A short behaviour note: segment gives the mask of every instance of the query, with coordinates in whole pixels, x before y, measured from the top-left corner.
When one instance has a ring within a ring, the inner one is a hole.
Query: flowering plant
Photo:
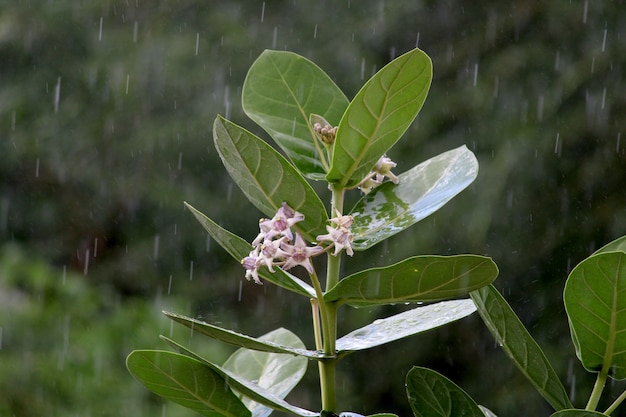
[[[188,204],[189,209],[212,237],[243,266],[245,278],[256,283],[270,282],[300,295],[312,304],[315,349],[307,349],[296,335],[282,328],[260,337],[252,337],[166,311],[168,317],[199,332],[241,348],[220,366],[166,337],[161,337],[181,353],[161,351],[133,351],[126,360],[130,371],[152,391],[206,415],[267,416],[273,409],[305,417],[339,412],[335,390],[335,367],[343,356],[428,330],[471,314],[476,309],[471,299],[457,299],[494,281],[499,270],[490,258],[474,255],[440,256],[415,256],[385,267],[367,269],[342,278],[340,271],[343,254],[366,250],[434,212],[474,180],[479,166],[472,152],[463,146],[426,161],[397,176],[390,171],[397,165],[386,155],[416,117],[426,97],[432,78],[432,65],[428,56],[417,48],[393,60],[372,77],[350,102],[327,74],[309,60],[290,52],[266,51],[254,62],[244,83],[242,97],[244,111],[272,137],[289,159],[284,157],[262,139],[220,116],[216,118],[213,128],[215,146],[229,174],[254,205],[267,217],[259,221],[259,234],[250,242],[229,232]],[[340,306],[361,307],[401,303],[431,303],[375,322],[337,338],[337,319]],[[319,411],[306,410],[286,402],[283,397],[300,381],[310,360],[318,363],[322,403]],[[330,204],[327,208],[307,180],[327,182],[331,193]],[[348,213],[344,210],[344,195],[351,190],[364,195]],[[319,274],[316,256],[326,256],[326,274]],[[309,278],[306,282],[290,272],[300,266]]]
[[[396,176],[392,171],[397,165],[386,155],[416,117],[425,100],[432,78],[432,63],[425,53],[417,48],[393,60],[367,81],[351,102],[320,68],[298,54],[266,50],[253,64],[243,85],[243,110],[271,136],[288,158],[248,131],[218,115],[213,126],[214,143],[228,173],[249,199],[267,218],[260,219],[258,235],[251,242],[228,231],[190,205],[185,204],[211,237],[242,265],[242,276],[256,284],[273,283],[302,297],[311,303],[315,348],[309,350],[293,332],[281,328],[256,338],[175,313],[164,312],[169,318],[211,338],[240,347],[224,364],[218,364],[161,335],[178,353],[159,350],[135,350],[127,357],[130,372],[153,392],[208,416],[266,416],[275,410],[299,416],[358,416],[351,412],[341,412],[336,395],[335,367],[348,354],[417,334],[465,317],[478,309],[486,324],[513,360],[561,416],[582,416],[573,407],[544,355],[492,284],[499,271],[491,258],[476,255],[414,256],[387,266],[364,270],[342,277],[343,255],[365,250],[407,228],[437,210],[476,179],[478,164],[472,152],[463,146],[434,157]],[[595,389],[587,409],[594,410],[607,376],[626,377],[625,333],[626,319],[614,293],[584,281],[584,277],[600,275],[616,292],[626,279],[626,245],[621,240],[608,246],[602,254],[593,255],[582,273],[576,268],[566,286],[565,299],[577,352],[587,369],[599,372],[599,389]],[[409,402],[416,417],[466,415],[491,417],[494,413],[478,405],[449,379],[427,368],[415,367],[407,374],[406,387]],[[420,305],[337,337],[338,312],[341,306],[357,308],[399,303]],[[284,400],[301,379],[310,361],[317,361],[322,403],[319,410],[307,410]],[[327,207],[308,181],[326,181],[330,190],[330,203]],[[344,196],[352,190],[363,195],[349,211],[344,208]],[[600,322],[600,343],[589,331]],[[319,255],[326,258],[324,275],[319,273]],[[299,266],[307,278],[303,280],[291,273]],[[472,299],[458,299],[469,294]]]

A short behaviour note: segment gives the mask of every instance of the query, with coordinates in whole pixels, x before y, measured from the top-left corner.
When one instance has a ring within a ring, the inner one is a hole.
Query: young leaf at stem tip
[[[357,186],[377,162],[401,137],[416,117],[426,98],[432,79],[432,61],[422,50],[414,49],[393,60],[373,76],[359,91],[346,110],[339,124],[333,151],[331,168],[326,177],[327,181],[337,184],[339,188],[349,188]]]

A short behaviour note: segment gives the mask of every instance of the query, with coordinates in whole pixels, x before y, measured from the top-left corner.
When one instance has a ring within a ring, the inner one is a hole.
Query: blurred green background
[[[258,286],[243,280],[243,269],[209,238],[182,205],[186,200],[223,226],[251,240],[256,236],[259,213],[228,178],[212,145],[211,125],[218,113],[266,138],[241,111],[240,92],[248,67],[264,49],[284,49],[304,55],[325,70],[350,98],[377,69],[417,44],[433,58],[434,78],[430,94],[416,122],[390,154],[400,173],[430,157],[464,144],[476,153],[481,170],[474,184],[435,214],[384,243],[346,262],[346,271],[394,262],[410,255],[472,253],[492,256],[502,271],[496,283],[554,363],[577,407],[585,404],[593,381],[576,360],[560,295],[569,270],[596,249],[626,232],[626,68],[626,5],[624,1],[351,1],[138,1],[1,0],[0,9],[0,416],[189,416],[194,414],[152,395],[129,375],[124,366],[125,355],[137,348],[166,348],[157,335],[168,334],[219,361],[233,349],[194,337],[164,319],[159,311],[169,309],[256,336],[283,325],[313,346],[308,303],[270,285]],[[550,415],[550,408],[500,351],[476,314],[442,329],[347,357],[339,367],[340,408],[368,415],[382,410],[410,416],[404,390],[404,377],[412,365],[428,366],[444,373],[499,416]],[[401,310],[401,306],[341,312],[340,334]],[[320,404],[314,365],[289,400],[314,410]],[[625,389],[624,383],[611,383],[605,402]]]

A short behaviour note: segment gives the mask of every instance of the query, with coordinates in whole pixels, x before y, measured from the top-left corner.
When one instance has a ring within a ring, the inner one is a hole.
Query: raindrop
[[[617,135],[616,146],[616,151],[618,154],[620,149],[621,133],[618,133]]]
[[[605,52],[606,47],[607,33],[607,29],[605,28],[604,30],[602,46],[601,51],[604,52]]]
[[[229,87],[230,86],[226,85],[224,91],[224,99],[225,113],[225,117],[226,119],[230,119],[230,110],[231,106],[230,99]]]
[[[595,57],[593,57],[592,60],[591,69],[591,73],[593,74],[595,70]]]
[[[90,250],[88,249],[86,249],[85,254],[85,259],[84,268],[84,272],[83,270],[85,277],[88,273],[89,263],[90,254]]]
[[[277,39],[277,35],[278,27],[276,26],[274,26],[273,33],[272,45],[272,49],[276,49]]]
[[[178,170],[181,170],[182,166],[182,152],[183,151],[179,152],[178,161]]]
[[[207,234],[206,241],[206,245],[205,249],[207,253],[210,251],[211,240],[210,235]]]
[[[160,235],[157,234],[154,239],[153,252],[153,259],[155,262],[158,258],[159,252],[160,239]]]
[[[194,264],[193,260],[191,261],[190,262],[190,267],[189,280],[191,281],[193,278],[193,270]]]
[[[171,291],[172,283],[172,275],[170,275],[169,278],[168,284],[167,295],[170,295]]]
[[[196,57],[198,55],[199,45],[199,32],[197,32],[196,36],[195,53]]]
[[[94,250],[93,257],[95,258],[97,257],[98,243],[98,238],[94,238]]]
[[[557,154],[560,158],[561,154],[561,148],[562,146],[559,132],[558,131],[556,137],[554,153]]]
[[[474,68],[473,86],[475,87],[477,85],[478,67],[478,63],[475,63]]]
[[[57,83],[55,87],[54,100],[54,112],[57,113],[59,108],[60,96],[61,82],[61,78],[60,75],[57,79]]]
[[[365,72],[365,58],[362,58],[361,61],[361,80],[364,80]]]
[[[607,91],[606,86],[603,90],[602,98],[601,103],[601,109],[603,109],[605,108],[606,92]]]
[[[555,59],[554,70],[558,72],[559,71],[560,63],[560,51],[556,51],[555,55]]]
[[[67,273],[67,266],[65,265],[63,265],[62,280],[62,285],[65,285],[66,281]]]
[[[260,19],[262,23],[264,21],[265,9],[265,2],[263,2],[262,5],[261,15],[261,19]]]
[[[138,22],[136,21],[134,21],[133,36],[133,42],[135,43],[137,42],[138,28]]]
[[[537,110],[537,120],[540,121],[541,121],[543,117],[544,103],[544,96],[542,95],[540,95],[538,99]]]
[[[100,17],[100,21],[99,32],[98,40],[101,41],[102,39],[103,20],[103,17]]]
[[[319,25],[315,24],[314,29],[314,33],[313,38],[315,39],[317,38],[317,34],[318,26]]]
[[[128,95],[129,88],[129,84],[130,76],[131,75],[127,74],[126,82],[126,86],[125,91],[126,95]]]
[[[35,178],[38,178],[39,176],[40,160],[38,157],[36,160],[36,167],[35,174]]]
[[[177,235],[177,224],[174,224],[174,235]]]
[[[229,202],[231,201],[232,197],[233,183],[231,182],[230,181],[227,187],[227,190],[226,201]]]
[[[583,18],[582,20],[583,24],[586,24],[587,20],[588,6],[588,0],[586,0],[584,1],[583,12]]]
[[[415,48],[418,48],[419,47],[420,33],[419,31],[416,36]]]
[[[241,302],[242,296],[243,281],[241,279],[239,282],[238,295],[238,299],[237,297],[238,302]]]

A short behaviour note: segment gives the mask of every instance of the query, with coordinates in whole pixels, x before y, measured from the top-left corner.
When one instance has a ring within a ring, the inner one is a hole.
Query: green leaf
[[[590,411],[578,409],[568,409],[566,410],[562,410],[555,413],[549,417],[606,417],[609,415],[594,411]]]
[[[626,295],[626,252],[605,252],[590,256],[575,267],[570,274],[566,283],[563,298],[577,355],[586,369],[592,372],[608,371],[610,376],[616,379],[626,379]]]
[[[469,294],[478,308],[480,315],[490,331],[503,349],[516,365],[554,409],[559,410],[573,407],[566,391],[553,368],[540,347],[528,332],[506,301],[494,286],[490,285]]]
[[[312,62],[301,56],[290,52],[265,50],[250,68],[243,86],[242,97],[243,109],[248,116],[268,132],[300,171],[307,177],[318,180],[323,180],[328,170],[329,161],[323,162],[320,153],[323,146],[316,138],[308,117],[313,113],[321,116],[334,126],[338,124],[348,104],[348,100],[327,74]]]
[[[240,237],[232,233],[221,227],[192,206],[185,202],[185,205],[213,239],[229,253],[234,258],[239,262],[248,255],[252,248],[251,244]],[[280,268],[274,268],[274,272],[269,271],[265,266],[258,270],[260,277],[267,281],[291,291],[305,296],[311,298],[316,298],[316,294],[314,288],[303,281]],[[243,267],[242,269],[242,275],[244,275]]]
[[[406,388],[410,405],[416,417],[455,417],[459,416],[470,417],[485,417],[485,415],[471,397],[463,390],[447,378],[440,374],[430,369],[419,367],[413,367],[407,375],[406,382]]]
[[[254,382],[241,377],[231,371],[217,365],[205,359],[174,341],[162,335],[159,337],[176,349],[192,358],[201,362],[207,366],[223,378],[231,388],[261,404],[268,406],[275,410],[293,414],[297,416],[306,417],[316,417],[321,414],[301,408],[288,403],[282,399],[277,397],[271,392],[264,389]]]
[[[305,374],[308,362],[307,358],[299,356],[262,352],[245,349],[239,349],[224,363],[223,368],[229,370],[242,377],[255,382],[262,388],[279,398],[284,399],[289,392],[297,385]],[[260,337],[259,340],[303,350],[305,347],[301,340],[293,333],[283,328],[279,328]],[[272,412],[272,408],[260,404],[247,398],[242,398],[243,403],[252,411],[254,417],[266,417]]]
[[[498,274],[498,268],[491,258],[475,255],[466,255],[444,256],[429,255],[412,257],[393,265],[365,270],[345,278],[323,296],[326,302],[333,302],[344,303],[354,307],[364,307],[385,304],[434,301],[462,296],[473,290],[480,288],[492,282]]]
[[[215,145],[224,164],[231,177],[252,203],[262,212],[271,219],[284,201],[291,207],[304,214],[306,218],[296,226],[308,241],[314,241],[316,236],[326,232],[325,226],[328,220],[326,209],[318,196],[311,186],[289,162],[274,149],[262,140],[251,133],[227,120],[218,116],[215,121],[213,133]]]
[[[312,359],[323,359],[324,355],[321,352],[308,350],[303,348],[295,348],[275,343],[271,341],[252,337],[226,329],[198,320],[174,313],[163,311],[165,315],[174,321],[184,325],[196,332],[235,346],[265,352],[289,354],[303,356]]]
[[[336,347],[338,354],[371,348],[435,328],[467,316],[477,310],[471,299],[461,300],[446,301],[415,308],[383,319],[379,319],[342,337],[336,341]]]
[[[135,350],[128,355],[126,363],[130,373],[154,393],[191,409],[205,416],[213,417],[222,416],[242,417],[251,416],[250,412],[228,387],[224,379],[204,364],[190,357],[166,351],[146,350]]]
[[[336,183],[341,187],[354,187],[369,173],[376,163],[400,138],[415,118],[426,98],[432,79],[432,64],[430,58],[421,50],[415,49],[398,57],[377,72],[359,91],[348,107],[339,124],[333,153],[331,169],[326,178],[330,183]]]
[[[619,251],[626,252],[626,236],[623,236],[611,242],[594,252],[594,256],[596,254],[607,252],[612,252]]]
[[[473,153],[463,146],[431,158],[399,176],[399,183],[386,182],[361,199],[351,211],[354,221],[351,229],[354,236],[352,247],[356,250],[363,250],[409,227],[437,210],[474,181],[478,172],[478,163]]]

